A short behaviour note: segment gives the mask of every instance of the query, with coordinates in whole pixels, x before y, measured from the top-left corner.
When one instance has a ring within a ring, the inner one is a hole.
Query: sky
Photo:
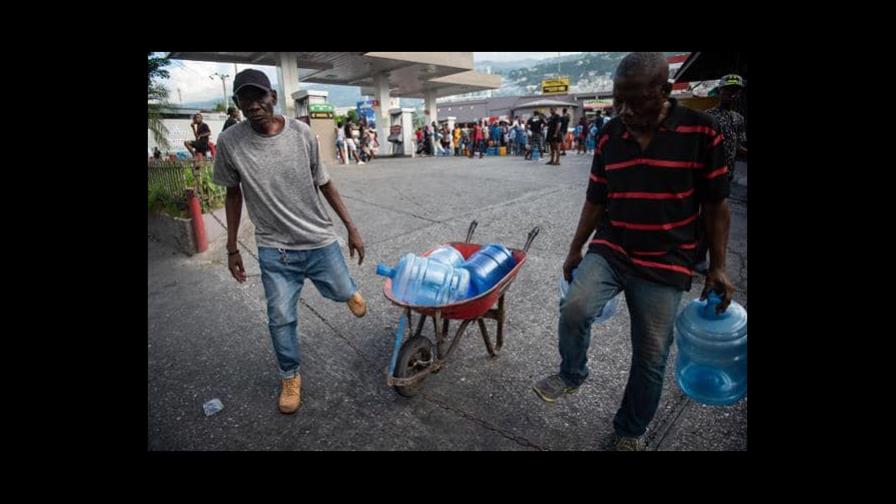
[[[474,52],[474,63],[478,63],[484,61],[502,62],[529,59],[543,60],[542,59],[557,57],[558,55],[563,56],[580,53],[574,52]]]
[[[234,65],[181,60],[172,60],[172,64],[167,66],[170,76],[165,84],[169,91],[169,101],[173,103],[185,103],[205,101],[225,98],[225,93],[222,89],[221,79],[212,75],[216,73],[230,76],[225,81],[227,98],[232,95],[232,80],[235,73]],[[506,53],[492,52],[474,52],[474,63],[485,61],[505,62],[530,58],[538,60],[577,53],[537,52],[510,52]],[[266,73],[273,85],[277,85],[277,75],[276,68],[272,66],[250,65],[238,64],[238,70],[249,68],[256,68]],[[231,104],[228,98],[226,103]]]

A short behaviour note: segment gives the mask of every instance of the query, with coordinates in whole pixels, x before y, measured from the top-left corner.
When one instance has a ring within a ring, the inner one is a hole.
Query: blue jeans
[[[357,291],[356,285],[350,275],[337,241],[327,246],[308,250],[290,250],[262,247],[257,248],[262,279],[265,291],[270,332],[278,363],[280,376],[284,379],[293,377],[299,373],[300,361],[298,339],[298,314],[297,305],[305,279],[310,278],[322,296],[334,301],[345,302]]]
[[[632,361],[622,403],[616,414],[613,422],[616,433],[626,437],[642,436],[658,408],[669,350],[673,339],[673,327],[682,294],[681,290],[617,271],[598,253],[588,253],[579,265],[567,296],[560,304],[560,317],[558,325],[559,347],[561,358],[560,376],[569,386],[578,387],[588,377],[587,352],[590,345],[592,322],[607,302],[623,290],[631,318]]]

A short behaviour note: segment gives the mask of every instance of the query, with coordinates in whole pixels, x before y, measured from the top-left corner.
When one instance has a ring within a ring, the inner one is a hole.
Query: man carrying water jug
[[[712,290],[722,294],[721,311],[729,305],[734,289],[724,272],[730,216],[726,200],[730,189],[723,142],[717,123],[706,114],[685,108],[670,97],[669,66],[661,53],[631,53],[621,61],[615,73],[613,91],[617,116],[602,129],[596,147],[585,201],[563,270],[564,277],[571,283],[567,296],[561,301],[558,328],[560,371],[535,383],[534,390],[541,399],[551,403],[578,389],[588,376],[587,355],[591,339],[591,324],[611,298],[623,291],[631,319],[632,360],[624,396],[613,421],[616,450],[644,450],[643,436],[658,407],[676,317],[682,293],[691,289],[697,237],[697,218],[702,208],[710,249],[710,265],[701,299]],[[583,259],[582,249],[594,229],[598,228]]]
[[[277,359],[282,386],[278,406],[283,414],[295,413],[301,403],[301,385],[297,304],[305,279],[310,279],[323,297],[346,304],[357,318],[366,315],[366,304],[349,273],[331,220],[320,197],[321,193],[340,218],[348,231],[348,248],[352,258],[357,251],[359,266],[364,259],[364,243],[324,165],[320,162],[318,142],[305,123],[272,113],[278,97],[265,73],[248,68],[235,76],[233,99],[248,120],[235,125],[220,134],[214,168],[214,183],[227,187],[226,198],[228,269],[239,283],[246,281],[246,273],[237,243],[238,229],[244,194],[250,218],[255,226],[261,276],[266,296],[269,329]]]

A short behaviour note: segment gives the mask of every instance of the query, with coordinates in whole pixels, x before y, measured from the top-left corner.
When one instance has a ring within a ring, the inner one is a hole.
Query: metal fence
[[[186,189],[194,189],[201,202],[203,212],[220,205],[223,201],[223,189],[211,183],[213,165],[209,162],[199,162],[198,171],[194,172],[194,160],[151,160],[148,164],[148,178],[147,185],[150,208],[157,202],[172,208],[186,209]]]
[[[187,185],[186,172],[192,168],[189,162],[173,161],[161,161],[156,163],[150,163],[148,167],[148,189],[150,193],[157,193],[162,194],[173,199],[183,198]]]

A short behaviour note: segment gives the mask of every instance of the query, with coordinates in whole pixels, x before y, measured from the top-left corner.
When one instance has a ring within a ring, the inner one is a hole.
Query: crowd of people
[[[375,159],[379,153],[379,140],[375,128],[368,126],[366,117],[362,116],[357,123],[351,120],[346,120],[342,125],[336,127],[336,139],[337,155],[341,164],[348,164],[353,160],[359,165],[363,165]]]
[[[571,117],[567,109],[563,108],[561,114],[553,107],[547,117],[537,110],[527,121],[517,115],[510,121],[485,119],[477,122],[456,123],[450,131],[447,124],[440,125],[435,122],[417,129],[414,136],[416,156],[449,156],[484,157],[490,148],[496,151],[503,148],[509,156],[522,156],[526,159],[537,159],[542,155],[551,155],[551,160],[548,164],[559,165],[559,158],[569,150],[573,150],[578,154],[593,154],[597,136],[608,120],[610,115],[604,115],[599,111],[592,117],[582,117],[575,128],[569,128]]]

